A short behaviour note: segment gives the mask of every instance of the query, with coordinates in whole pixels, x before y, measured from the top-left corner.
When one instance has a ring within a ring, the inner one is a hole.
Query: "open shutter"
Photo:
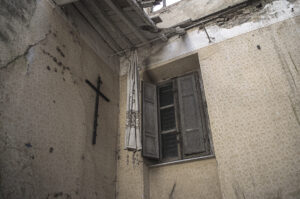
[[[189,155],[197,153],[205,152],[206,150],[205,144],[204,125],[201,119],[199,99],[196,86],[195,74],[184,76],[177,79],[178,87],[178,94],[180,110],[180,116],[182,132],[183,146],[183,151],[184,155]]]
[[[142,117],[143,125],[143,156],[146,157],[150,158],[159,159],[159,152],[158,131],[157,109],[157,99],[156,86],[152,84],[144,82],[143,83],[143,119]]]

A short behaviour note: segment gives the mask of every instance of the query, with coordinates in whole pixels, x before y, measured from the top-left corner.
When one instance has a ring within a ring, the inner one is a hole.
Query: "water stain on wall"
[[[28,26],[35,10],[36,8],[36,0],[10,1],[12,0],[2,0],[1,2],[0,11],[0,15],[1,17],[2,15],[6,22],[0,29],[0,41],[7,42],[8,42],[16,35],[18,31],[13,27],[22,26]]]

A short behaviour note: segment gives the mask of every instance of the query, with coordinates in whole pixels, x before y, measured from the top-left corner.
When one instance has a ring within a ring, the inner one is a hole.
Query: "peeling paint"
[[[181,38],[174,37],[169,39],[167,43],[158,42],[151,46],[139,49],[139,61],[142,69],[154,67],[169,60],[191,53],[197,50],[226,40],[256,30],[300,15],[300,6],[299,1],[294,2],[294,4],[286,0],[263,0],[262,7],[256,5],[255,3],[252,7],[243,9],[240,15],[236,15],[232,16],[231,20],[225,22],[218,26],[218,21],[212,21],[209,25],[205,26],[207,31],[211,37],[214,37],[213,43],[209,43],[204,30],[200,30],[196,28],[189,30],[185,36]],[[125,57],[121,59],[120,76],[126,75],[127,71],[128,63]],[[243,19],[246,14],[246,18],[250,17],[250,19],[246,21]],[[295,8],[293,13],[290,8]]]

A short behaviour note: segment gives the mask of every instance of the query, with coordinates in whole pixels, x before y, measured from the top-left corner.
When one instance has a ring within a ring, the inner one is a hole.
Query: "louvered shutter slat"
[[[157,109],[157,99],[156,86],[152,84],[145,82],[143,82],[143,134],[143,156],[146,157],[155,159],[159,159],[159,152],[158,133]]]
[[[191,75],[184,76],[177,79],[178,87],[178,93],[180,112],[180,116],[182,132],[183,146],[183,152],[185,155],[189,155],[197,153],[205,152],[206,150],[205,144],[204,127],[201,120],[199,98],[197,93],[195,76],[193,74]]]

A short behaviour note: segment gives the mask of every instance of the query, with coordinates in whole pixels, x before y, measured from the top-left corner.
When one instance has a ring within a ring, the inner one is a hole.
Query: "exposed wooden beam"
[[[154,6],[159,4],[164,0],[136,0],[138,4],[139,4],[143,7],[144,6],[151,7],[149,6]]]
[[[151,19],[144,11],[139,5],[136,0],[127,0],[127,1],[129,4],[135,11],[143,20],[147,25],[151,27],[151,28],[154,32],[158,32],[158,29],[156,25]]]
[[[67,4],[73,3],[78,1],[80,0],[55,0],[56,4],[60,6]]]
[[[151,17],[151,19],[155,24],[163,22],[162,21],[162,20],[158,14],[157,16],[155,16]]]
[[[147,40],[142,34],[136,27],[130,19],[128,19],[128,17],[124,15],[124,14],[119,7],[116,6],[112,1],[113,0],[104,0],[107,5],[116,13],[119,17],[132,31],[143,43],[147,42]]]
[[[149,0],[147,1],[141,1],[140,3],[143,8],[152,7],[153,7],[153,6],[155,2],[155,0]]]
[[[122,49],[114,40],[102,25],[97,22],[97,21],[84,6],[81,2],[77,2],[73,4],[78,10],[86,19],[90,25],[94,28],[96,32],[100,34],[100,35],[103,39],[108,44],[111,49],[115,51],[120,51],[118,50]]]
[[[90,11],[91,11],[94,16],[98,19],[99,19],[98,21],[102,22],[102,25],[105,25],[110,31],[115,33],[115,35],[118,35],[121,40],[128,46],[126,47],[132,47],[134,46],[132,42],[128,39],[116,25],[107,17],[105,15],[101,9],[98,4],[93,1],[85,1],[85,4],[89,7],[91,7]],[[94,13],[93,11],[94,8]]]

